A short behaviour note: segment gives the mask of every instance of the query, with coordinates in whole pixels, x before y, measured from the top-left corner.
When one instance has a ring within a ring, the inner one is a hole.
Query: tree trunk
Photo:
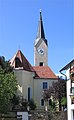
[[[59,99],[59,111],[61,111],[61,99]]]
[[[46,99],[45,104],[45,111],[48,111],[48,101]]]

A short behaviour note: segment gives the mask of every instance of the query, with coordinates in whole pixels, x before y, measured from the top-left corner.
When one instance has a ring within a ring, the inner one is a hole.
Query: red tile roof
[[[18,68],[21,69],[21,68],[27,71],[34,72],[35,72],[35,78],[46,78],[49,79],[47,78],[52,79],[58,79],[58,78],[53,72],[50,68],[51,67],[45,66],[31,66],[31,65],[23,54],[19,49],[17,52],[10,61],[11,66],[15,67],[13,68]],[[18,58],[18,64],[17,65],[19,66],[16,67],[16,58]]]
[[[53,72],[50,68],[51,67],[45,66],[33,66],[34,71],[35,69],[36,74],[35,78],[46,78],[49,79],[47,78],[52,79],[58,79],[58,78]]]
[[[18,58],[21,64],[20,63],[21,67],[23,67],[23,69],[27,71],[32,71],[30,72],[34,71],[33,68],[26,58],[20,50],[17,51],[17,52],[10,61],[12,67],[13,65],[14,69],[16,65],[15,59]],[[20,66],[19,65],[19,67],[20,67]]]

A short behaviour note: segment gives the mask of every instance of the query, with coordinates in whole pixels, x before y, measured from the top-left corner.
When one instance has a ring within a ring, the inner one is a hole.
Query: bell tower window
[[[39,66],[43,66],[43,62],[41,62],[40,61]]]

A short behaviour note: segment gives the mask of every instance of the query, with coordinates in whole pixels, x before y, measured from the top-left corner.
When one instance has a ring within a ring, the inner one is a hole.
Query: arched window
[[[42,97],[41,102],[41,106],[44,106],[44,99]]]
[[[49,106],[52,106],[52,101],[53,100],[49,99]]]

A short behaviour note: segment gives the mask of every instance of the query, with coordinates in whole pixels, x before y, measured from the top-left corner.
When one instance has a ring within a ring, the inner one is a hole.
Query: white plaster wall
[[[70,70],[69,68],[66,72],[67,78],[67,112],[68,120],[73,120],[73,116],[74,104],[71,104],[71,96],[70,98],[71,92],[70,94],[71,84],[70,75],[69,70]],[[72,83],[72,87],[74,87],[74,83]]]
[[[20,87],[18,87],[18,94],[22,96],[27,99],[28,97],[28,87],[32,88],[31,89],[31,97],[33,97],[33,79],[34,73],[32,72],[27,71],[23,70],[15,70],[15,74],[19,85]],[[19,88],[21,87],[21,89]]]
[[[42,84],[43,82],[47,82],[48,84],[48,89],[50,85],[51,87],[53,80],[55,82],[58,80],[44,79],[33,79],[34,73],[33,72],[29,72],[24,70],[15,70],[15,74],[19,85],[18,89],[18,93],[19,95],[24,97],[25,100],[25,98],[28,99],[28,87],[32,88],[31,89],[31,98],[33,98],[37,105],[37,107],[41,108],[40,107],[40,103],[41,99],[42,98],[44,97],[42,96],[43,94],[42,90],[43,92]]]
[[[48,89],[50,85],[51,86],[53,81],[55,81],[56,83],[57,80],[43,79],[34,79],[34,99],[36,102],[38,108],[41,108],[39,107],[43,108],[44,107],[40,106],[40,102],[41,98],[43,98],[43,97],[42,94],[43,96],[43,91],[42,84],[43,82],[47,82],[48,84]]]
[[[14,71],[16,78],[16,79],[18,83],[18,90],[17,91],[18,95],[22,96],[22,70],[14,70]]]
[[[71,120],[71,104],[70,91],[71,86],[70,82],[70,78],[67,82],[67,110],[68,120]]]
[[[23,90],[22,89],[23,97],[28,99],[28,95],[27,97],[28,93],[28,87],[30,87],[31,91],[30,90],[31,94],[31,98],[33,98],[33,75],[34,73],[33,72],[23,71],[23,77],[22,75],[23,80],[22,84]]]

